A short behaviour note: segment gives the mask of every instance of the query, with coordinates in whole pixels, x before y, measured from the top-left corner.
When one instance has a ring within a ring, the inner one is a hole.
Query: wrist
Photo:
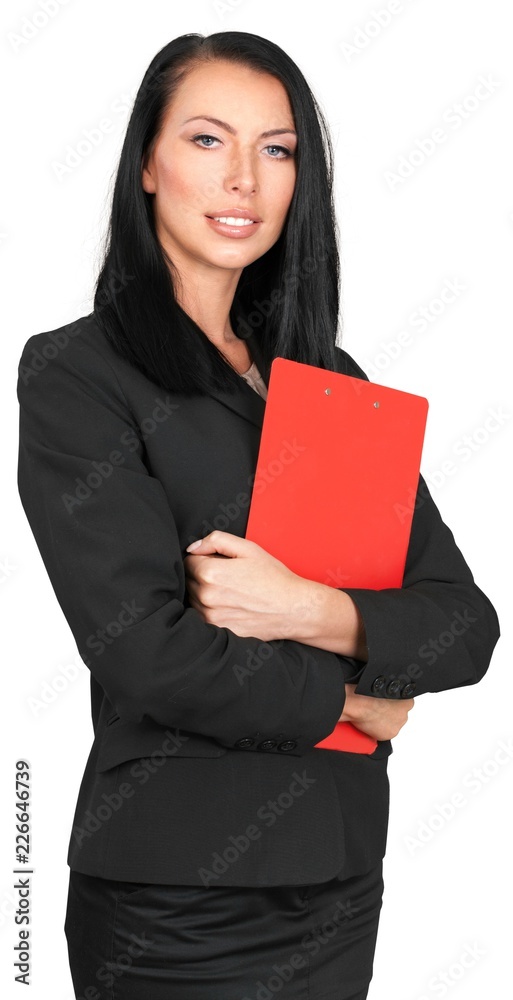
[[[359,716],[361,716],[362,700],[362,696],[355,695],[355,689],[356,685],[346,683],[345,688],[345,700],[342,714],[339,719],[340,722],[350,722],[354,724],[357,724]]]
[[[341,590],[318,582],[299,577],[293,614],[298,639],[304,643],[366,662],[368,655],[364,624],[360,612],[350,596]]]
[[[294,579],[290,591],[290,596],[287,614],[287,628],[291,638],[309,644],[313,645],[316,634],[315,621],[316,623],[315,606],[319,604],[318,584],[294,573]]]

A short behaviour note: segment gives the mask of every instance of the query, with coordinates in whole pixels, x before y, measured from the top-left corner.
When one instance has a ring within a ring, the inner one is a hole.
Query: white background
[[[391,809],[383,907],[369,1000],[415,1000],[446,996],[467,1000],[506,995],[511,978],[511,755],[499,767],[493,760],[501,742],[513,740],[510,617],[510,468],[512,417],[510,349],[513,222],[512,164],[511,5],[505,0],[401,0],[382,28],[372,12],[387,11],[389,3],[253,0],[223,5],[207,0],[178,4],[155,0],[68,0],[43,26],[39,1],[3,2],[0,38],[4,103],[0,258],[4,276],[2,368],[4,507],[0,536],[3,659],[0,908],[1,990],[9,1000],[23,991],[13,983],[14,764],[21,757],[31,761],[33,778],[32,999],[70,1000],[73,995],[63,928],[68,878],[66,855],[79,783],[92,740],[88,675],[55,597],[20,503],[16,483],[18,405],[15,389],[19,355],[28,336],[56,328],[89,312],[109,194],[131,102],[152,57],[172,38],[185,32],[250,31],[273,39],[294,58],[307,77],[330,122],[336,151],[338,216],[341,235],[343,321],[339,340],[375,381],[429,397],[430,408],[422,471],[479,584],[495,605],[504,631],[488,673],[479,685],[419,698],[390,760]],[[107,116],[113,129],[59,181],[55,165]],[[417,145],[439,127],[446,138],[423,157]],[[393,185],[388,177],[416,151],[410,175]],[[458,791],[465,802],[446,820],[438,810]],[[74,664],[54,701],[36,708],[42,694],[62,685],[63,669]],[[438,297],[449,280],[461,287],[453,302],[445,306]],[[422,305],[431,311],[425,330],[413,324]],[[461,457],[465,434],[475,443],[470,459]],[[484,429],[492,410],[502,415],[494,430]],[[479,78],[494,81],[485,100]],[[409,344],[397,347],[400,332],[409,334]],[[425,843],[415,842],[424,823]],[[486,769],[471,781],[474,768]]]

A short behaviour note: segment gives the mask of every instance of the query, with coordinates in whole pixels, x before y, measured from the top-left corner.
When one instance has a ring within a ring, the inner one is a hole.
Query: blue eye
[[[283,156],[271,156],[271,158],[286,158],[292,155],[290,151],[286,148],[282,146],[276,145],[265,147],[269,150],[277,150],[285,155]]]
[[[200,148],[207,149],[215,148],[214,143],[219,143],[221,140],[209,134],[204,133],[196,135],[191,138],[191,141],[200,146]],[[281,159],[289,158],[294,155],[292,152],[285,147],[273,144],[264,148],[269,152],[270,158]]]
[[[208,140],[212,143],[213,142],[218,142],[219,140],[212,136],[208,134],[201,134],[193,137],[192,140],[193,142],[197,143],[201,140]],[[203,145],[200,147],[206,149],[213,148],[211,144],[207,145]]]

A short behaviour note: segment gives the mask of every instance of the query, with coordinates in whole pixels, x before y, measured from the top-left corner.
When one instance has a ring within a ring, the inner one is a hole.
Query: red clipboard
[[[429,401],[423,397],[321,368],[278,357],[271,364],[267,397],[245,538],[256,542],[300,576],[342,589],[349,587],[371,589],[396,588],[402,584],[417,489]],[[314,746],[321,748],[372,754],[378,742],[349,723],[337,723],[334,732]]]

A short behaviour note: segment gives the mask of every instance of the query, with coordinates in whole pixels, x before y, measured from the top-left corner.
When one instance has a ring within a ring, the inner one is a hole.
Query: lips
[[[206,215],[205,217],[210,228],[223,238],[227,239],[238,240],[250,238],[257,232],[262,221],[259,216],[247,209],[231,208],[214,213],[216,215]]]
[[[235,207],[221,210],[217,210],[208,214],[207,218],[219,220],[221,219],[226,220],[232,225],[240,220],[249,220],[256,223],[262,222],[262,219],[255,213],[248,209],[243,209]]]

